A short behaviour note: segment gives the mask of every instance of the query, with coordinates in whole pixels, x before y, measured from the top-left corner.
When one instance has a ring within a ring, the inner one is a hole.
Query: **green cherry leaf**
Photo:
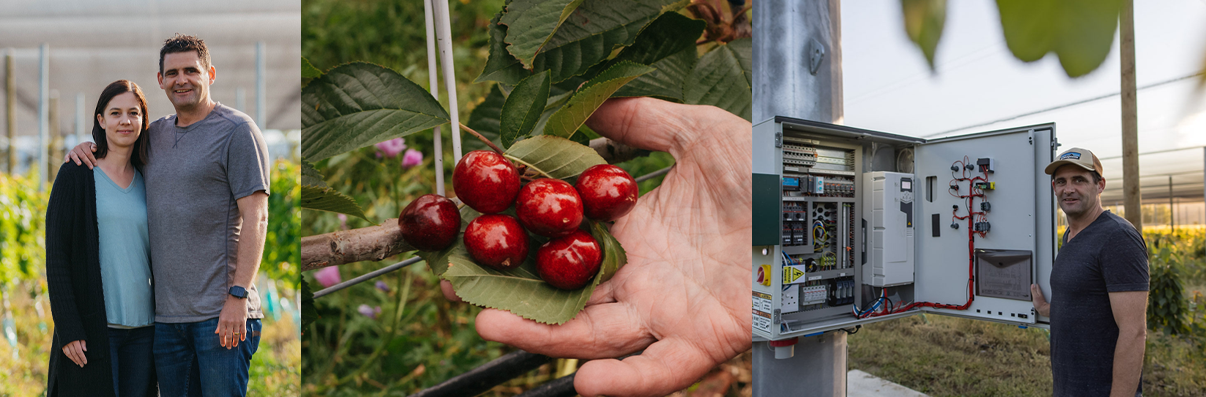
[[[511,92],[504,103],[501,114],[500,134],[503,147],[509,147],[516,141],[529,135],[545,109],[549,95],[551,82],[547,71],[538,73],[521,81]]]

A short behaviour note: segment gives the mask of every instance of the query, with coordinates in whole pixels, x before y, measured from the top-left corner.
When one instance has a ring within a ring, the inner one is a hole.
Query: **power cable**
[[[1073,103],[1049,107],[1034,111],[1022,113],[1020,115],[997,119],[986,123],[975,124],[953,129],[944,130],[944,132],[921,136],[921,138],[929,138],[932,136],[944,135],[957,132],[968,129],[1004,122],[1011,121],[1022,117],[1038,115],[1038,113],[1044,113],[1055,110],[1065,109],[1065,107],[1087,104],[1093,101],[1114,97],[1118,97],[1123,92],[1117,92],[1087,99],[1078,100]],[[1196,72],[1196,74],[1178,77],[1163,81],[1152,83],[1142,87],[1135,88],[1135,92],[1144,89],[1158,87],[1195,77],[1201,76],[1203,72]]]

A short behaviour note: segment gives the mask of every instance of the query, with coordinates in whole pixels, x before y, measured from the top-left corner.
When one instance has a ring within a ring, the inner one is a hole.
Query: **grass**
[[[1008,325],[936,315],[914,316],[867,325],[857,334],[849,337],[849,368],[861,370],[932,396],[1050,396],[1052,392],[1049,343],[1045,331],[1036,328],[1022,329]],[[1206,354],[1202,351],[1204,344],[1189,337],[1170,336],[1158,331],[1149,331],[1143,373],[1145,396],[1200,396],[1206,388]]]
[[[17,342],[15,348],[6,342],[2,331],[0,331],[0,377],[0,396],[13,397],[44,396],[53,331],[49,301],[45,295],[32,296],[27,285],[17,284],[16,288],[3,292],[7,302],[4,313],[11,313]],[[258,396],[292,396],[300,394],[300,346],[297,334],[297,327],[290,315],[284,314],[276,322],[269,316],[265,318],[259,348],[252,361],[249,395]]]
[[[919,316],[870,324],[848,339],[849,366],[933,396],[1048,396],[1052,394],[1049,341],[1046,331],[1037,328],[1021,329],[1008,325],[936,315]],[[1194,326],[1181,335],[1171,335],[1155,330],[1148,331],[1143,372],[1144,394],[1148,396],[1206,396],[1206,333],[1201,325],[1206,321],[1202,296],[1206,291],[1206,227],[1146,227],[1143,233],[1152,257],[1148,266],[1173,265],[1183,287],[1183,295],[1191,303],[1184,319]],[[1172,251],[1170,255],[1159,255],[1162,249]]]
[[[848,368],[861,370],[933,396],[1050,396],[1052,392],[1049,345],[1045,331],[1034,328],[1024,330],[1002,324],[934,315],[916,316],[870,324],[848,338]]]

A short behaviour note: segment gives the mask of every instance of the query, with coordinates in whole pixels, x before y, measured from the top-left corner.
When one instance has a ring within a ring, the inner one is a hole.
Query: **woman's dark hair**
[[[138,101],[142,117],[142,123],[140,133],[133,146],[130,161],[137,168],[141,170],[143,165],[146,164],[148,155],[147,151],[148,141],[147,131],[149,124],[145,96],[137,84],[127,80],[118,80],[108,85],[102,92],[93,115],[94,127],[92,131],[92,136],[97,148],[94,156],[99,159],[105,157],[108,151],[106,132],[97,117],[98,115],[103,116],[110,101],[118,95],[128,92],[132,92]]]

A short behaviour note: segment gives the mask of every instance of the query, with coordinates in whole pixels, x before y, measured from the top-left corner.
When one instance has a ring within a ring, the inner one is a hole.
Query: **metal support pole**
[[[85,107],[85,97],[84,93],[80,92],[76,94],[76,102],[75,127],[74,132],[75,138],[75,142],[71,144],[72,148],[85,140],[85,134],[87,119],[87,111]],[[145,118],[150,116],[144,115]]]
[[[267,128],[265,117],[265,100],[266,96],[265,75],[265,45],[263,41],[256,42],[256,88],[257,92],[256,101],[256,114],[255,121],[258,127],[262,130]]]
[[[450,24],[450,14],[447,0],[431,0],[433,4],[433,17],[435,21],[436,38],[439,49],[441,71],[445,81],[445,89],[448,95],[449,105],[449,112],[451,116],[452,132],[452,143],[454,158],[454,162],[459,162],[462,155],[458,106],[456,89],[455,70],[453,66],[452,47]]]
[[[1169,188],[1169,201],[1170,209],[1169,207],[1170,217],[1170,229],[1175,228],[1175,213],[1173,189],[1172,176],[1170,175],[1168,176]]]
[[[431,0],[424,0],[428,68],[429,76],[429,89],[432,96],[438,101],[439,96],[438,91],[438,72],[436,62],[437,53],[435,43],[434,25]],[[434,134],[433,137],[434,145],[433,156],[436,173],[436,193],[442,196],[446,196],[444,185],[444,168],[442,152],[442,143],[441,126],[436,126],[433,130]]]
[[[51,90],[50,93],[48,113],[48,119],[49,143],[45,149],[47,153],[47,178],[43,178],[48,181],[53,181],[57,174],[62,158],[61,149],[63,145],[62,133],[59,127],[59,94],[57,90]]]
[[[16,128],[15,91],[16,93],[14,67],[14,50],[10,47],[5,55],[6,95],[6,100],[7,150],[7,171],[11,174],[15,174],[17,165]]]
[[[1133,19],[1133,0],[1124,0],[1120,14],[1121,103],[1122,121],[1121,119],[1123,160],[1123,189],[1126,219],[1141,233],[1143,229],[1137,141],[1137,113],[1134,26]]]
[[[247,112],[245,99],[245,88],[241,87],[236,87],[235,96],[235,108],[240,111],[245,113]]]
[[[49,91],[48,77],[49,71],[49,45],[44,43],[40,46],[39,55],[39,103],[38,107],[39,131],[39,137],[37,149],[37,163],[36,174],[38,178],[38,186],[39,192],[44,192],[46,188],[44,183],[47,179],[47,146],[49,139],[49,117],[48,113]]]
[[[757,1],[753,3],[755,37],[775,37],[775,40],[755,40],[753,51],[753,119],[755,123],[776,116],[787,116],[832,123],[841,123],[843,115],[840,33],[840,9],[838,0],[821,1]],[[777,396],[806,394],[812,396],[846,396],[847,336],[845,332],[837,331],[799,339],[794,348],[794,355],[784,359],[776,358],[776,352],[767,341],[753,342],[753,396]],[[785,357],[791,347],[778,347]]]

